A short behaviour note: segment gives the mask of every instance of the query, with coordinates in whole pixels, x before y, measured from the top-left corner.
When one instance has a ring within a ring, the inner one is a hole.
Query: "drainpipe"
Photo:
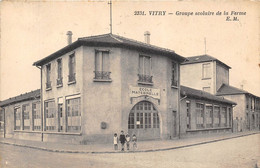
[[[42,98],[43,100],[42,95],[42,91],[43,93],[42,89],[43,91],[42,86],[42,68],[38,66],[35,66],[40,69],[41,75],[41,84],[40,97],[41,111],[41,141],[43,141],[43,101]]]
[[[181,138],[180,134],[181,128],[180,129],[181,126],[181,122],[180,124],[181,120],[180,117],[181,113],[180,108],[181,101],[185,99],[186,98],[187,98],[186,94],[184,97],[179,99],[179,104],[178,102],[179,106],[178,104],[179,112],[179,140]]]

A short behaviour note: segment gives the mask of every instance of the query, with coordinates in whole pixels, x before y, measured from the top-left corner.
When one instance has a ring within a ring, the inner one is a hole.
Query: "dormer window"
[[[153,76],[151,74],[151,57],[149,56],[140,55],[139,58],[139,66],[138,83],[143,84],[151,84],[153,83],[152,78]]]
[[[95,81],[111,81],[110,74],[112,73],[109,70],[110,66],[109,57],[109,50],[95,50],[95,68],[94,75],[95,73],[94,80]]]

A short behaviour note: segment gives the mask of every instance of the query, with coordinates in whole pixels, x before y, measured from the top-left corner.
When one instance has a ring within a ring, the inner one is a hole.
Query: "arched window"
[[[129,115],[128,122],[128,129],[146,129],[155,128],[159,128],[160,123],[159,122],[159,118],[158,113],[153,104],[147,101],[143,101],[141,102],[140,102],[133,107]]]

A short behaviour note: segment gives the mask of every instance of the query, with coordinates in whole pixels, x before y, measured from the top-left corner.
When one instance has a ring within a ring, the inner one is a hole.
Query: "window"
[[[56,121],[55,104],[54,100],[48,100],[50,101],[45,101],[44,105],[45,117],[45,125],[46,131],[54,131],[56,128],[55,119]]]
[[[61,97],[62,98],[58,98],[58,116],[59,130],[57,131],[63,131],[64,126],[63,122],[64,124],[63,115],[63,98]]]
[[[210,93],[210,87],[203,87],[203,91]]]
[[[178,79],[177,68],[178,66],[176,65],[178,64],[172,61],[172,86],[177,86],[178,84]]]
[[[130,113],[129,115],[128,124],[128,129],[134,129],[134,113]]]
[[[229,121],[228,126],[232,127],[231,126],[232,120],[232,112],[230,106],[228,109],[229,120],[227,121]]]
[[[62,71],[62,59],[58,59],[57,62],[57,86],[62,86],[63,83],[62,78],[63,80]]]
[[[21,111],[20,107],[15,107],[14,112],[14,121],[15,121],[14,125],[15,125],[14,129],[16,130],[20,130],[21,126]]]
[[[42,130],[41,129],[41,115],[40,106],[40,102],[36,102],[38,103],[34,103],[32,104],[32,108],[33,124],[33,130],[38,131]]]
[[[71,83],[76,82],[75,69],[76,68],[75,65],[76,61],[75,63],[75,53],[73,53],[73,54],[69,56],[69,71],[68,82]]]
[[[203,66],[203,73],[202,76],[203,74],[203,79],[206,79],[211,78],[211,64],[209,63],[201,65]]]
[[[214,110],[213,117],[214,115],[213,123],[214,121],[213,126],[215,127],[219,127],[220,125],[220,107],[218,106],[214,106]]]
[[[154,107],[152,103],[145,101],[141,101],[143,102],[140,102],[134,106],[129,115],[128,122],[128,128],[130,129],[132,129],[137,128],[135,129],[159,128],[160,123],[159,120],[158,112],[157,111]]]
[[[191,124],[190,126],[191,123],[191,119],[190,121],[191,116],[190,111],[190,101],[186,101],[186,106],[187,120],[187,129],[190,129],[191,128]]]
[[[197,128],[203,128],[204,126],[203,127],[204,119],[204,105],[200,103],[196,103],[196,124]]]
[[[22,112],[23,126],[23,130],[30,130],[30,124],[29,109],[29,105],[27,104],[28,105],[23,105],[22,108]]]
[[[159,118],[158,113],[153,113],[153,128],[159,128]]]
[[[212,105],[206,105],[205,118],[206,116],[206,127],[209,128],[213,126],[213,112]]]
[[[67,119],[67,131],[70,132],[80,132],[81,130],[81,114],[80,103],[80,99],[79,97],[77,98],[67,99],[66,102]]]
[[[145,83],[152,83],[151,68],[151,57],[147,56],[140,55],[139,58],[139,75],[138,73],[139,78],[138,82]]]
[[[4,109],[0,109],[0,131],[4,131]]]
[[[145,113],[145,128],[151,128],[151,113]]]
[[[109,62],[109,51],[107,50],[96,50],[95,53],[95,72],[94,70],[95,75],[94,79],[99,80],[111,80],[110,75],[111,72],[109,70],[110,67],[108,66],[110,65]]]
[[[221,116],[221,126],[227,126],[227,108],[226,107],[222,107]]]
[[[51,89],[51,82],[50,77],[51,79],[50,75],[51,77],[51,64],[47,64],[49,65],[46,65],[46,87],[47,91],[49,89]]]

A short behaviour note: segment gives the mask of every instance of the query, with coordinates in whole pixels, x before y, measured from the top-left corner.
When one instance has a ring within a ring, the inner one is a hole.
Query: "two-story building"
[[[81,38],[56,52],[34,63],[41,71],[41,97],[43,117],[42,124],[42,135],[43,141],[58,141],[82,143],[95,142],[107,142],[112,140],[112,135],[123,130],[131,135],[135,134],[141,139],[164,139],[176,137],[179,133],[179,121],[178,119],[180,110],[179,101],[180,96],[179,77],[179,64],[186,59],[177,54],[173,51],[112,34],[101,35]],[[146,42],[149,42],[149,32],[145,32],[145,36]],[[69,31],[68,36],[70,42],[71,34]]]
[[[257,96],[242,89],[235,88],[235,87],[224,84],[219,88],[219,89],[216,95],[221,96],[233,101],[237,102],[237,106],[234,109],[235,113],[234,114],[234,119],[236,123],[237,121],[237,131],[252,130],[259,130],[260,126],[260,97]]]
[[[234,131],[251,130],[259,127],[259,114],[258,106],[259,98],[253,94],[243,90],[234,87],[229,85],[229,69],[232,68],[219,60],[211,56],[207,55],[201,55],[199,56],[187,57],[187,60],[181,64],[180,71],[181,77],[180,81],[181,85],[182,85],[196,89],[205,91],[214,95],[224,97],[236,103],[236,105],[233,110],[234,127]]]

